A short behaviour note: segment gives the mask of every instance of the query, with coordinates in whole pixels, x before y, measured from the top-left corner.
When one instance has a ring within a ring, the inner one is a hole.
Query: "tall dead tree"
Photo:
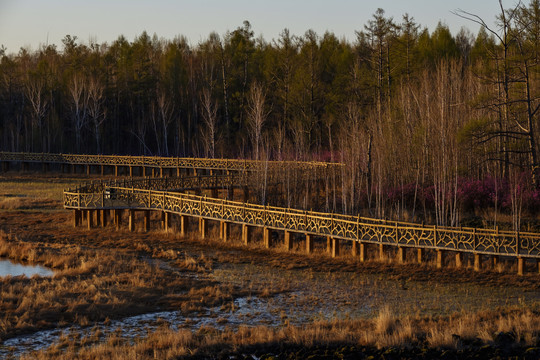
[[[205,144],[206,156],[213,158],[215,157],[215,145],[217,129],[217,122],[218,118],[217,113],[217,109],[218,109],[216,101],[212,98],[210,90],[205,88],[202,93],[201,98],[201,111],[203,119],[205,124],[205,128],[203,131],[203,140]]]
[[[106,115],[104,107],[104,100],[103,93],[105,86],[99,79],[95,77],[91,77],[88,82],[88,116],[92,121],[94,130],[94,134],[96,143],[96,150],[99,155],[101,152],[101,137],[100,133],[101,131],[101,127],[106,118]]]
[[[262,130],[267,118],[268,114],[265,108],[265,95],[264,90],[261,84],[256,82],[252,85],[248,101],[248,127],[253,149],[254,160],[260,160],[260,151]]]
[[[73,126],[75,134],[76,148],[77,153],[81,151],[82,131],[87,124],[88,118],[88,96],[87,83],[81,74],[73,74],[69,83],[68,84],[68,90],[72,115]]]

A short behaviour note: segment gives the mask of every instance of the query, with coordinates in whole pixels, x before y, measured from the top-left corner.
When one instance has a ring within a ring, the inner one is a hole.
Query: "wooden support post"
[[[463,253],[461,252],[456,252],[455,257],[455,264],[456,268],[461,268],[463,265]]]
[[[229,223],[225,221],[220,221],[220,238],[223,242],[227,242],[228,241],[229,229]]]
[[[99,210],[95,210],[96,218],[96,226],[101,226],[101,211]]]
[[[129,209],[129,217],[128,228],[131,232],[135,231],[135,210],[131,209]]]
[[[397,260],[399,264],[401,264],[405,263],[406,259],[406,248],[401,246],[398,246],[397,256]]]
[[[201,239],[205,239],[207,237],[208,233],[208,223],[206,219],[202,217],[200,217],[199,220],[199,230]]]
[[[385,244],[381,243],[379,245],[379,259],[380,261],[384,261],[385,259],[385,250],[384,245]]]
[[[244,244],[247,245],[249,244],[250,240],[251,230],[250,226],[246,224],[242,224],[242,239]]]
[[[81,210],[77,209],[74,209],[73,211],[74,219],[74,223],[73,221],[74,227],[78,227],[80,225],[81,221]]]
[[[492,258],[492,265],[495,270],[497,269],[499,262],[499,256],[497,255],[493,255]]]
[[[118,165],[114,165],[114,170],[115,168],[114,172],[116,178],[118,175]]]
[[[180,215],[180,234],[182,237],[186,236],[188,229],[188,219],[186,215]]]
[[[340,251],[339,246],[340,246],[339,239],[333,237],[332,240],[332,257],[334,258],[339,256]]]
[[[285,231],[284,234],[284,239],[285,249],[289,251],[292,250],[292,249],[293,242],[291,238],[291,234],[289,231]]]
[[[152,166],[151,173],[151,177],[156,177],[156,169],[153,167]]]
[[[536,262],[537,271],[540,275],[540,259],[537,259]]]
[[[88,165],[87,163],[86,168],[86,173],[87,175],[91,175],[91,165]]]
[[[142,176],[145,177],[146,177],[146,167],[144,166],[142,166]]]
[[[167,232],[169,231],[170,225],[170,213],[166,212],[162,212],[163,229]]]
[[[436,251],[436,266],[439,270],[440,269],[443,267],[444,257],[444,252],[445,251],[438,249]]]
[[[101,209],[102,217],[102,226],[105,227],[107,226],[108,220],[108,210],[103,209],[102,211]]]
[[[93,215],[92,210],[86,210],[87,214],[87,219],[88,229],[92,229],[93,225]]]
[[[482,266],[482,261],[481,254],[478,253],[474,253],[474,271],[480,271]]]
[[[265,227],[263,229],[263,240],[265,248],[269,249],[271,246],[271,232],[269,228]]]
[[[164,176],[164,174],[163,167],[160,167],[160,177],[163,178]]]
[[[518,257],[517,260],[517,273],[519,276],[523,276],[525,272],[525,262],[523,257]]]
[[[133,166],[130,165],[129,168],[129,176],[132,177],[133,177]]]
[[[144,231],[147,232],[150,230],[150,210],[144,210],[144,222],[143,220],[144,226]]]
[[[424,256],[424,249],[421,248],[417,248],[417,262],[420,264],[422,264]]]
[[[327,236],[327,241],[326,250],[328,254],[332,254],[332,238],[331,236]]]
[[[104,174],[104,165],[100,165],[100,171],[102,177]]]
[[[114,219],[116,227],[116,230],[119,230],[122,222],[122,211],[124,210],[119,209],[115,209],[114,212]]]
[[[361,262],[363,262],[367,260],[367,244],[360,242],[359,247],[359,258]]]
[[[353,240],[351,244],[352,245],[351,250],[351,254],[354,258],[355,257],[359,256],[359,242],[355,240]]]
[[[314,245],[314,240],[313,235],[305,233],[306,241],[306,252],[309,254],[313,253]]]
[[[181,169],[182,168],[178,167],[176,169],[176,176],[179,177],[181,176]]]

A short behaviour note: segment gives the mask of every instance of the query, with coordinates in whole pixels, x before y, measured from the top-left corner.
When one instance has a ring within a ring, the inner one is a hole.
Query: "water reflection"
[[[51,276],[55,273],[49,269],[39,265],[24,265],[19,263],[15,263],[9,260],[5,259],[0,259],[0,277],[11,276],[21,276],[31,277],[37,275],[45,277]]]

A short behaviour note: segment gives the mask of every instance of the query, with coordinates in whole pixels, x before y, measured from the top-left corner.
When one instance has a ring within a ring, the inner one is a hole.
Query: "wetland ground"
[[[0,355],[4,357],[51,358],[103,358],[113,355],[117,358],[205,358],[256,357],[302,358],[312,355],[322,357],[422,357],[513,356],[537,358],[540,335],[540,275],[531,273],[518,278],[509,263],[501,268],[475,272],[470,269],[435,269],[430,263],[397,265],[391,261],[362,263],[348,254],[332,260],[321,248],[311,256],[298,251],[287,252],[278,247],[266,250],[257,242],[246,247],[237,241],[223,243],[213,238],[200,240],[195,232],[185,238],[159,230],[128,232],[126,228],[116,232],[113,226],[88,230],[84,227],[73,228],[71,214],[62,208],[62,189],[85,180],[82,176],[72,176],[11,173],[0,177],[0,256],[24,263],[47,266],[56,272],[52,277],[4,277],[0,279]],[[157,229],[158,215],[153,220]]]

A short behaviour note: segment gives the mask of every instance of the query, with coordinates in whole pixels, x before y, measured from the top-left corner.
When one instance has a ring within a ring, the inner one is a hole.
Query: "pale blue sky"
[[[355,30],[361,30],[379,6],[399,23],[403,14],[408,13],[419,23],[432,31],[439,21],[446,23],[455,35],[463,25],[476,34],[479,27],[454,15],[450,11],[460,8],[482,16],[491,25],[499,9],[498,0],[379,0],[375,1],[353,0],[274,0],[270,1],[256,0],[200,0],[196,1],[168,0],[0,0],[0,43],[7,47],[9,53],[16,52],[23,46],[36,50],[40,44],[51,43],[59,45],[66,34],[78,36],[80,42],[88,43],[90,38],[100,43],[113,41],[121,34],[131,41],[145,30],[152,36],[155,32],[160,38],[172,39],[177,35],[185,35],[194,46],[213,31],[223,34],[240,26],[244,20],[249,20],[257,36],[262,35],[267,40],[275,39],[284,28],[289,28],[292,34],[303,35],[307,29],[313,29],[321,35],[327,30],[334,32],[337,36],[353,40],[355,36]],[[504,1],[505,7],[513,6],[515,1]]]

